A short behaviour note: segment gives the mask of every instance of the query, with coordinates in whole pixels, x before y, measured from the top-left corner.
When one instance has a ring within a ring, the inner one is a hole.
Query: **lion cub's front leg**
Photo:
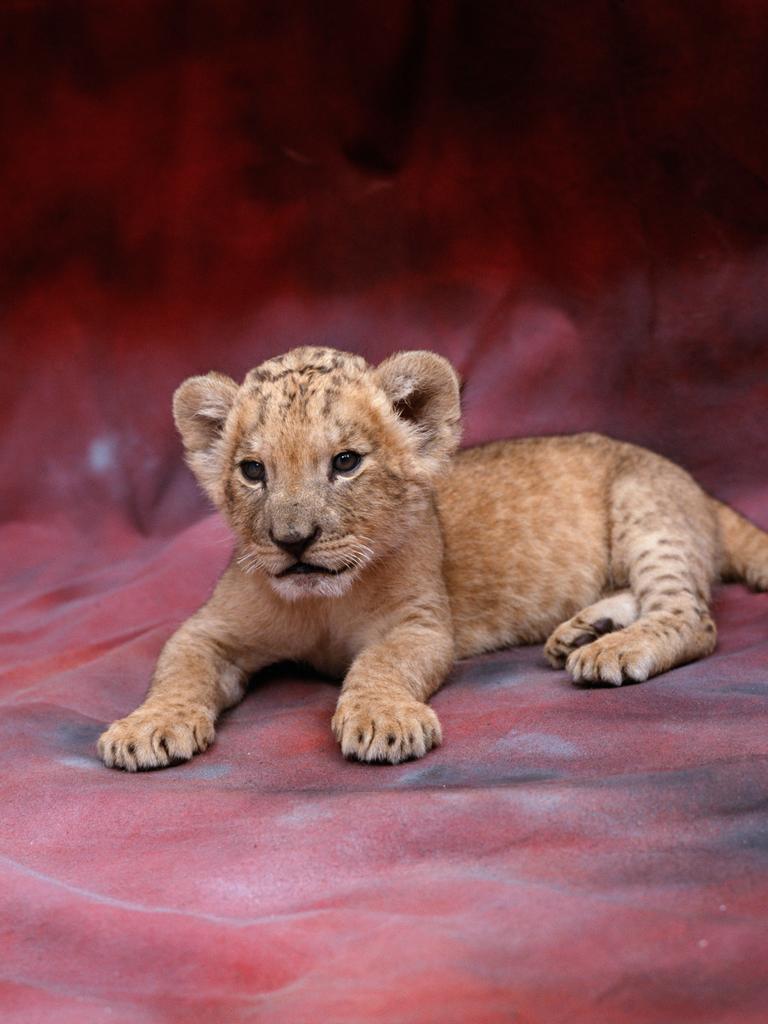
[[[132,771],[164,767],[190,759],[194,754],[205,750],[214,740],[214,721],[220,711],[238,702],[245,691],[246,673],[222,655],[220,646],[200,628],[199,622],[193,619],[183,625],[166,644],[161,654],[148,695],[142,705],[128,716],[113,723],[99,738],[98,751],[106,765]]]
[[[448,627],[431,618],[422,622],[411,621],[394,626],[382,637],[363,649],[352,665],[344,682],[331,727],[344,755],[361,761],[395,763],[422,756],[441,742],[441,730],[437,715],[424,702],[441,684],[453,661],[453,640]]]

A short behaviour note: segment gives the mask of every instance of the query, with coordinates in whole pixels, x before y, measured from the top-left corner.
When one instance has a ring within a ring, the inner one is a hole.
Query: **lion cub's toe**
[[[332,721],[332,728],[344,756],[367,762],[384,762],[394,764],[413,758],[419,758],[441,742],[441,728],[436,714],[426,704],[413,700],[406,700],[390,702],[380,700],[372,701],[356,696],[341,698]]]
[[[576,616],[557,627],[549,637],[544,648],[545,655],[551,665],[556,668],[562,668],[571,652],[593,642],[600,636],[622,627],[609,618],[603,618],[591,622],[581,616]]]
[[[139,708],[129,716],[113,723],[98,739],[98,752],[106,765],[131,771],[161,768],[188,760],[196,753],[203,751],[212,743],[215,734],[212,715],[204,709],[196,708],[181,709]]]

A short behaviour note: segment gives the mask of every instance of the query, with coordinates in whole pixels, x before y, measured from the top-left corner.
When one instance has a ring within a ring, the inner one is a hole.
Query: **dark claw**
[[[615,624],[611,618],[602,618],[592,623],[592,627],[597,635],[603,635],[615,631]]]
[[[573,642],[572,646],[575,648],[584,646],[591,643],[595,640],[595,636],[588,633],[581,633]]]

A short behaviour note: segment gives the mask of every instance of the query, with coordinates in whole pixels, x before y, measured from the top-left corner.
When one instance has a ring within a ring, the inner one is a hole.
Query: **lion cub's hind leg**
[[[641,681],[683,663],[706,656],[715,648],[716,630],[709,611],[710,589],[716,570],[716,527],[712,506],[700,488],[683,470],[648,453],[646,462],[614,483],[611,506],[612,572],[615,578],[628,578],[640,612],[636,620],[621,631],[609,633],[570,652],[565,664],[575,683],[621,684],[626,681]]]
[[[556,668],[563,668],[567,658],[572,651],[591,643],[600,636],[623,629],[636,620],[639,613],[637,601],[630,590],[623,590],[610,595],[583,609],[576,615],[559,625],[548,638],[544,648],[545,655],[552,666]]]

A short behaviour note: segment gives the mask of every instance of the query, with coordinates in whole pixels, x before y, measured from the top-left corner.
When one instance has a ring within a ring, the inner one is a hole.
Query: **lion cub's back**
[[[437,499],[446,545],[444,569],[451,599],[459,656],[509,644],[542,641],[556,625],[599,597],[607,581],[609,557],[607,495],[611,470],[623,445],[594,433],[569,436],[495,442],[460,452],[438,487]]]

